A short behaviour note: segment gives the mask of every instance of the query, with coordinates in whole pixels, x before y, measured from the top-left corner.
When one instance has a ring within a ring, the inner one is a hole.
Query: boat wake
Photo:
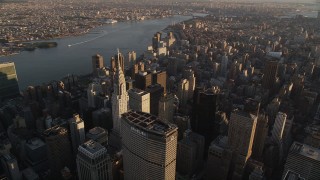
[[[108,33],[109,32],[104,31],[104,34],[101,35],[91,39],[84,41],[72,44],[69,44],[68,47],[70,47],[83,44],[90,42],[102,37],[106,36]]]

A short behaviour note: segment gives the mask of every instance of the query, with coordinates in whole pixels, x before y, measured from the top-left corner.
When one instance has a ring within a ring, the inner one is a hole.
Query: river
[[[56,80],[60,79],[68,74],[88,74],[91,70],[91,56],[98,53],[104,57],[104,61],[106,65],[109,65],[110,57],[115,54],[118,47],[123,54],[133,50],[136,51],[138,56],[144,52],[151,43],[154,32],[155,33],[162,30],[172,23],[176,23],[192,18],[189,16],[175,16],[173,17],[160,19],[148,20],[136,22],[121,22],[98,27],[93,29],[89,33],[79,36],[51,40],[58,43],[57,48],[43,49],[37,49],[34,51],[24,51],[16,55],[5,57],[0,57],[0,62],[7,61],[11,61],[15,62],[20,87],[21,91],[30,85],[37,85],[52,80]]]

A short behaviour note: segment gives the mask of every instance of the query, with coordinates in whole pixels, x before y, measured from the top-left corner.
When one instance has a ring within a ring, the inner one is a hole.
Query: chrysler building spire
[[[128,94],[126,90],[126,84],[124,74],[121,67],[120,61],[120,57],[122,56],[118,49],[116,60],[116,70],[114,78],[114,82],[113,87],[114,85],[114,90],[112,96],[112,105],[113,125],[113,132],[120,134],[120,128],[121,124],[120,119],[122,114],[127,112],[128,110],[128,104],[129,98]]]

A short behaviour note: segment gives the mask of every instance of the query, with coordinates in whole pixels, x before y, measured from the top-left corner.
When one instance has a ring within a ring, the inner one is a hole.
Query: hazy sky
[[[320,0],[218,0],[219,1],[240,1],[244,2],[242,1],[255,2],[286,2],[301,3],[314,3],[318,1],[320,4]],[[213,2],[217,0],[215,0],[211,0]],[[208,0],[206,1],[211,1],[209,0]]]

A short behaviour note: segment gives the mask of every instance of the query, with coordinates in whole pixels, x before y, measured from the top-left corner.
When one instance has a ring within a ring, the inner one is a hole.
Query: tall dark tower
[[[278,61],[274,61],[274,60],[272,61],[267,61],[264,70],[264,75],[262,81],[262,86],[267,89],[272,89],[274,86],[276,82],[278,66]]]
[[[98,69],[102,68],[104,65],[104,61],[102,56],[98,54],[97,54],[93,56],[92,57],[92,71],[94,75],[97,75],[98,73]]]
[[[205,90],[201,88],[196,88],[194,93],[193,100],[193,112],[191,122],[191,127],[193,131],[204,136],[205,138],[205,147],[208,147],[212,140],[214,140],[219,134],[219,126],[217,122],[216,121],[216,112],[218,111],[218,107],[219,97],[220,95],[218,91],[215,91],[211,89]]]
[[[71,144],[69,139],[68,130],[62,127],[55,126],[46,130],[43,135],[44,135],[46,142],[48,148],[47,149],[48,156],[51,173],[52,176],[58,179],[61,178],[61,170],[65,167],[66,167],[70,168],[72,164],[72,158],[71,160],[72,155],[71,150]]]

